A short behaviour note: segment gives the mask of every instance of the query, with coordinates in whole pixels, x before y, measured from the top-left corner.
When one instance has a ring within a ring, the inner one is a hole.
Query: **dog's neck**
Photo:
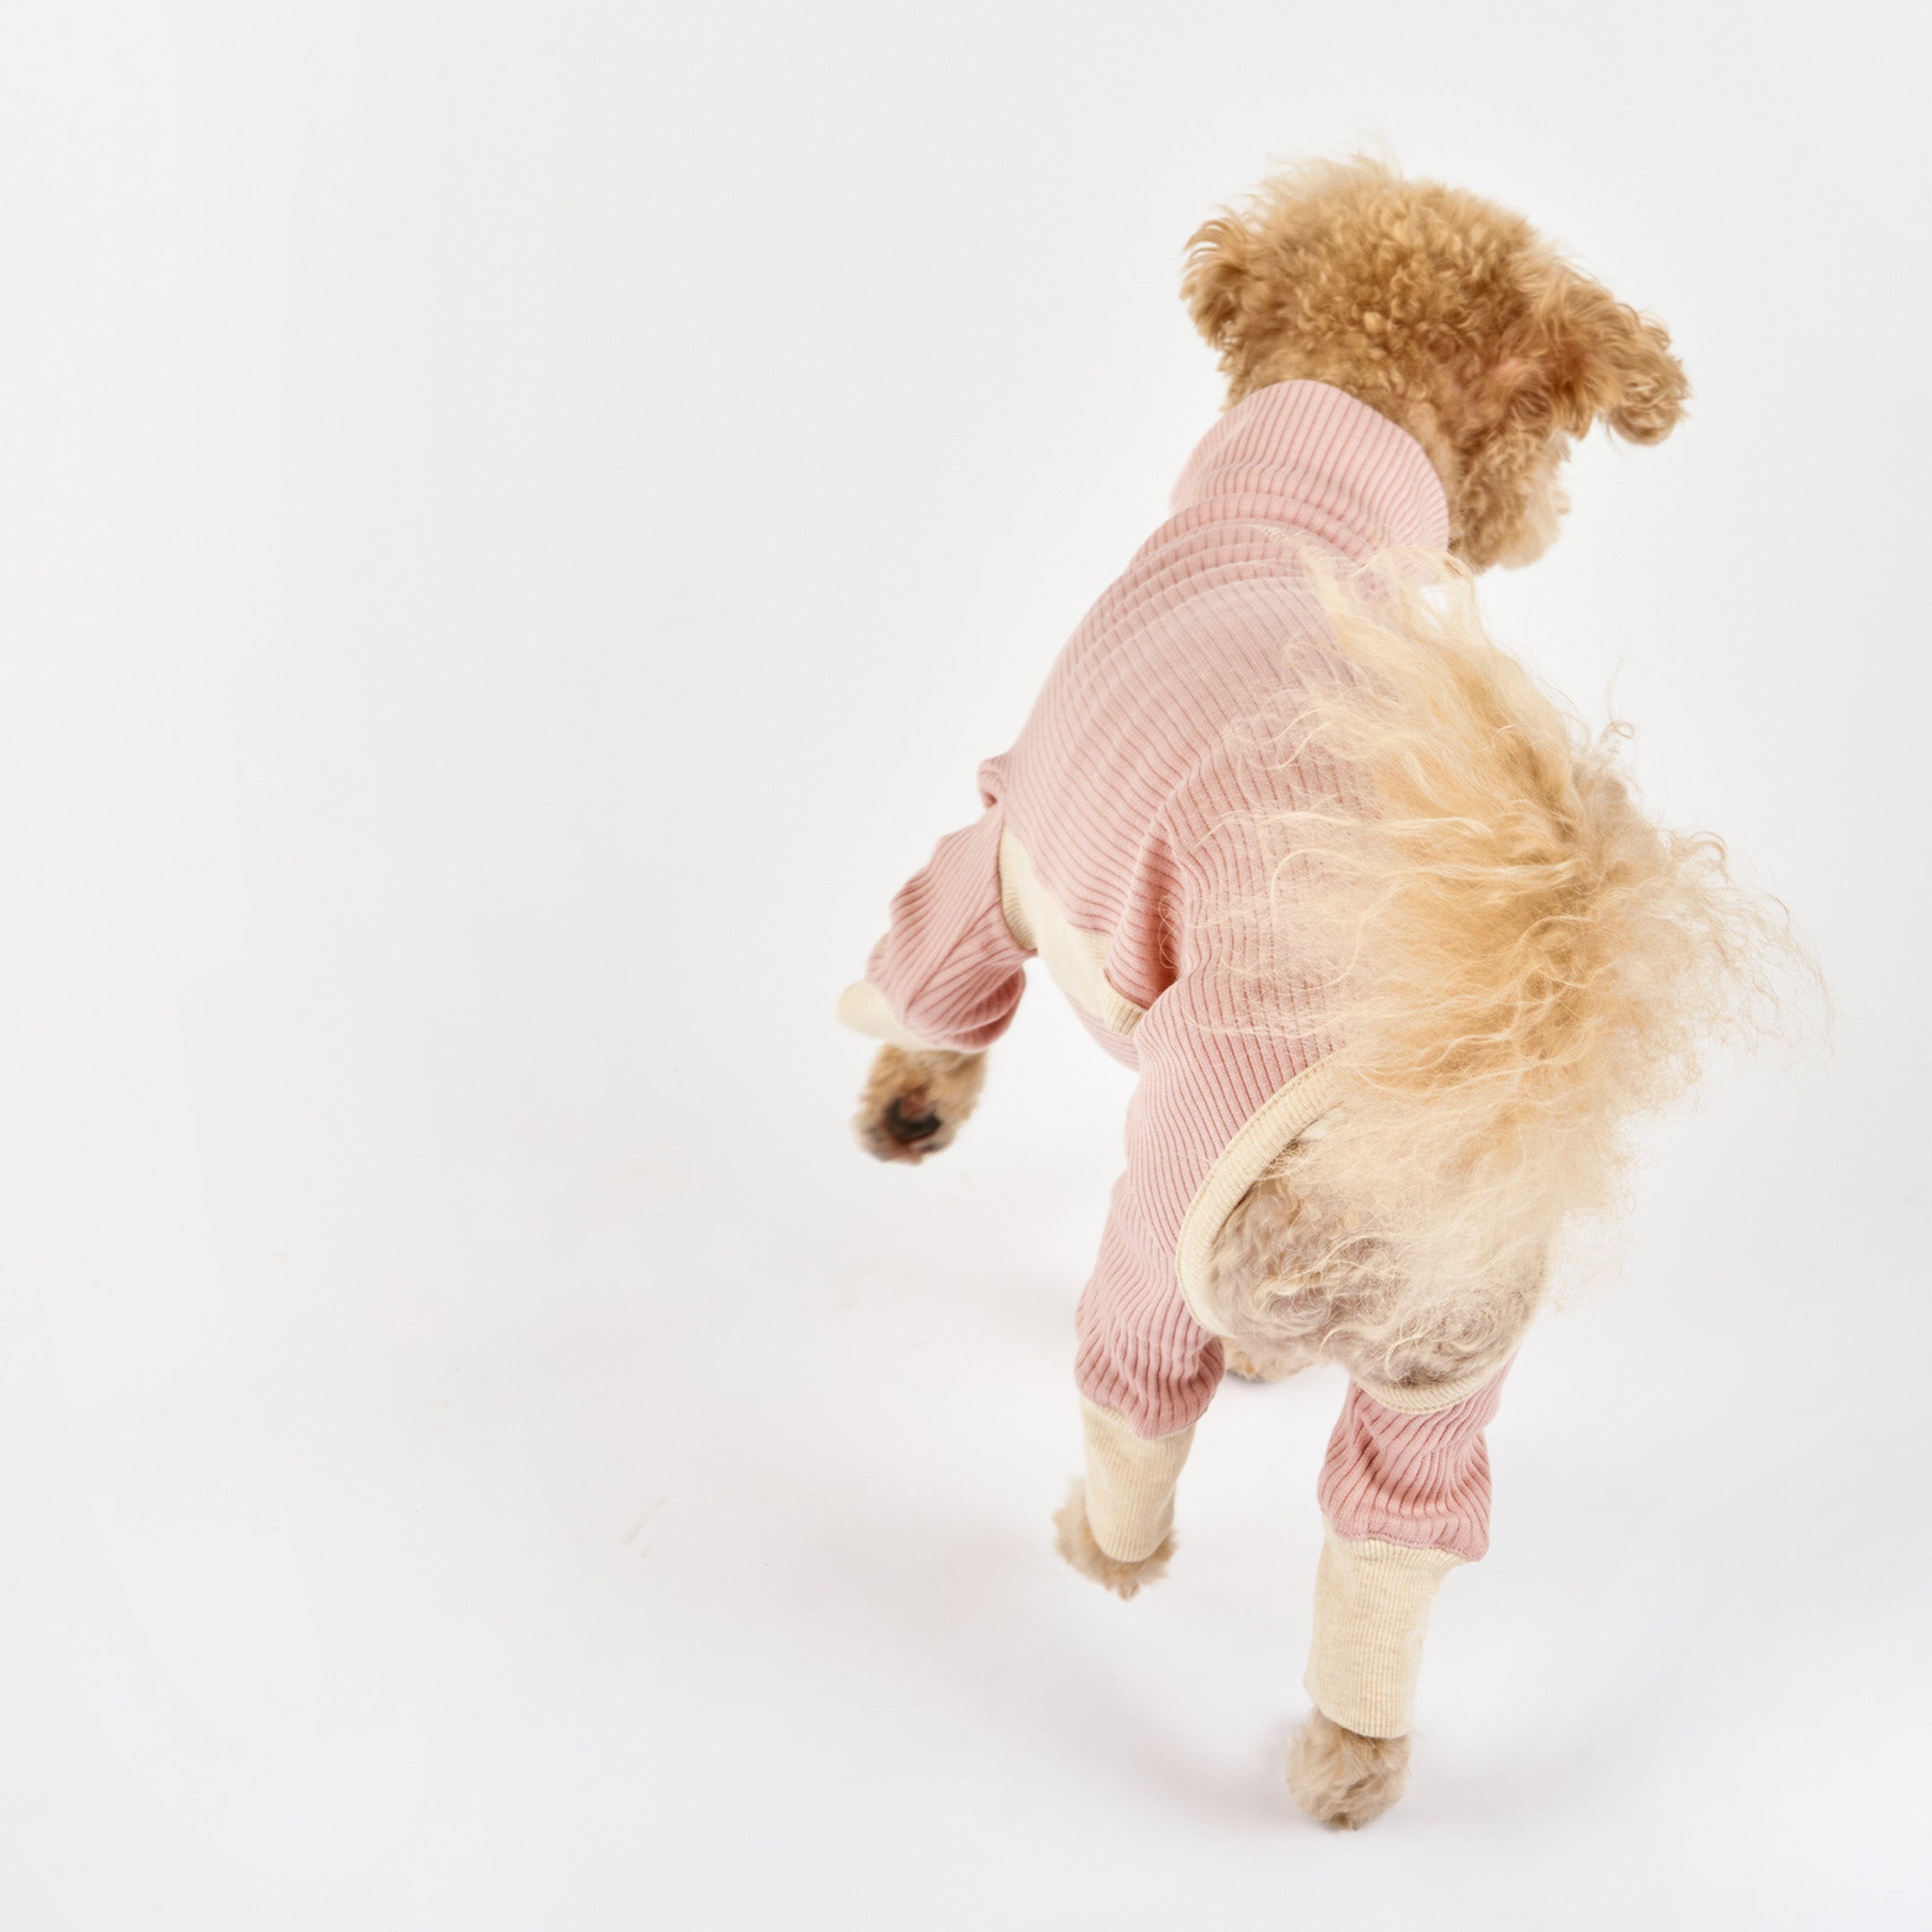
[[[1359,561],[1392,546],[1444,549],[1451,538],[1448,503],[1439,477],[1423,445],[1403,428],[1334,385],[1296,379],[1255,390],[1228,410],[1197,446],[1176,484],[1172,505],[1177,513],[1205,506],[1250,515],[1265,501],[1268,521],[1284,521]]]

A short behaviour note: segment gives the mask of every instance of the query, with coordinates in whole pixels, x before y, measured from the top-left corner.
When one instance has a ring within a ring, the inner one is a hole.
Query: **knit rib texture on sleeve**
[[[974,825],[941,839],[931,861],[900,890],[893,902],[888,929],[872,953],[866,977],[881,990],[906,1031],[934,1046],[965,1052],[981,1052],[1005,1030],[1024,991],[1026,954],[1015,942],[1002,911],[999,870],[1000,814],[989,808]]]
[[[1484,1432],[1496,1413],[1507,1365],[1473,1394],[1434,1413],[1403,1413],[1385,1406],[1352,1384],[1330,1441],[1318,1485],[1318,1506],[1336,1535],[1349,1540],[1370,1538],[1411,1547],[1444,1550],[1468,1561],[1479,1560],[1487,1552],[1492,1480]]]

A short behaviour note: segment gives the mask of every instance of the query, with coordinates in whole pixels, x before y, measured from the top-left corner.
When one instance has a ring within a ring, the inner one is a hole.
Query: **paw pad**
[[[908,1118],[902,1098],[895,1097],[886,1108],[883,1117],[884,1131],[896,1142],[902,1145],[911,1145],[931,1137],[939,1131],[943,1123],[938,1114],[928,1112]]]

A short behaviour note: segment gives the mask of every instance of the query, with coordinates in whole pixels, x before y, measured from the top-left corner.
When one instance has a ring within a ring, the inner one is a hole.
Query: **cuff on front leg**
[[[1329,1530],[1318,1570],[1314,1639],[1304,1685],[1318,1708],[1335,1723],[1366,1738],[1396,1738],[1409,1733],[1429,1613],[1441,1577],[1464,1559],[1449,1550],[1412,1547],[1376,1539],[1344,1540]]]
[[[1173,1529],[1175,1487],[1191,1443],[1193,1425],[1174,1434],[1153,1439],[1139,1436],[1123,1416],[1082,1397],[1081,1410],[1086,1465],[1086,1512],[1095,1541],[1109,1557],[1130,1563],[1148,1558],[1164,1544]]]
[[[866,979],[846,987],[838,1002],[837,1017],[849,1030],[909,1051],[924,1052],[935,1050],[933,1043],[919,1037],[903,1025],[879,988]]]

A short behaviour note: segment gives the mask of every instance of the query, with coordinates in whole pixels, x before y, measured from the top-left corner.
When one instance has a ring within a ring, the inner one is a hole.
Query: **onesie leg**
[[[1387,1390],[1385,1401],[1352,1386],[1327,1453],[1318,1492],[1327,1529],[1317,1580],[1314,1633],[1305,1685],[1317,1707],[1292,1749],[1288,1778],[1298,1801],[1314,1818],[1351,1829],[1368,1821],[1399,1799],[1407,1776],[1408,1741],[1429,1613],[1443,1575],[1487,1552],[1490,1478],[1483,1431],[1496,1410],[1501,1372],[1475,1393],[1435,1411],[1391,1406],[1410,1397]]]

